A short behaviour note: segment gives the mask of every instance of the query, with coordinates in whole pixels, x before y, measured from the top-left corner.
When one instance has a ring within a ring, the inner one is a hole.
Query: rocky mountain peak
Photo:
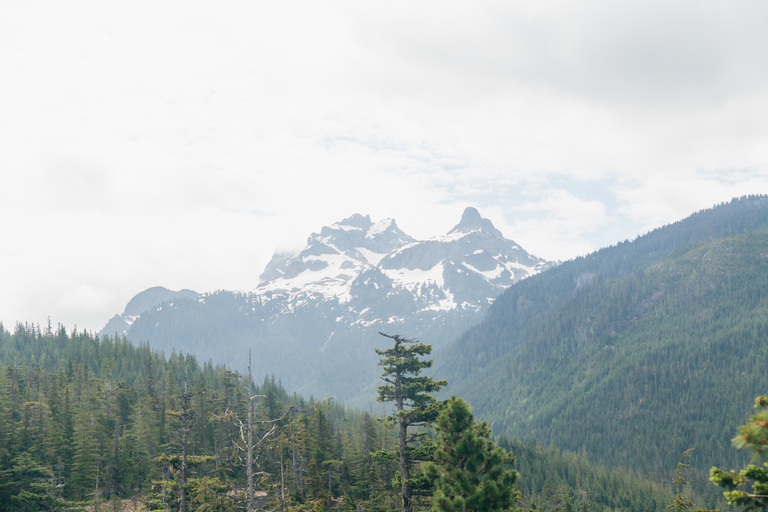
[[[374,223],[368,215],[355,214],[345,219],[329,226],[324,226],[319,233],[314,233],[308,238],[307,249],[317,245],[330,246],[356,259],[356,254],[359,249],[366,249],[379,254],[383,254],[403,245],[412,242],[412,238],[399,229],[393,219],[387,219]]]
[[[372,224],[369,214],[364,216],[356,213],[351,216],[345,219],[337,224],[346,225],[360,228],[361,229],[368,229]]]
[[[315,233],[309,238],[308,243],[311,243],[312,239],[320,237],[323,238],[331,237],[341,235],[352,232],[366,232],[373,224],[369,216],[369,215],[352,214],[354,215],[328,226],[323,226],[319,234]]]
[[[325,283],[335,290],[340,283],[347,283],[365,268],[373,266],[385,255],[405,245],[412,243],[414,239],[399,229],[392,218],[373,223],[368,215],[354,214],[349,217],[328,226],[322,227],[319,233],[312,233],[304,249],[298,253],[286,254],[275,254],[259,278],[261,290],[279,289],[283,286],[304,286],[309,291],[308,283]],[[302,280],[289,283],[287,282],[303,274]]]
[[[467,207],[463,213],[460,222],[452,229],[447,234],[462,233],[469,233],[469,232],[481,230],[495,236],[502,237],[502,233],[494,227],[491,221],[482,217],[476,208],[472,207]]]
[[[370,301],[394,304],[398,300],[412,308],[420,304],[415,311],[386,316],[402,318],[423,310],[472,309],[479,313],[506,287],[549,266],[547,262],[530,255],[514,242],[509,240],[473,207],[465,209],[460,221],[448,234],[418,242],[400,230],[392,218],[373,223],[368,215],[355,214],[339,222],[326,226],[309,237],[307,245],[301,252],[291,255],[275,254],[260,277],[260,283],[255,293],[287,292],[296,301],[317,294],[361,310],[370,309]]]

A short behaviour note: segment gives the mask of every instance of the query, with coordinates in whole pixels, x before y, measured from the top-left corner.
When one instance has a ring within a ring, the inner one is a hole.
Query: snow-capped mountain
[[[261,275],[259,285],[249,292],[222,292],[174,299],[134,315],[126,333],[130,340],[147,341],[157,349],[192,352],[199,358],[232,365],[238,370],[251,347],[264,371],[282,378],[293,390],[348,398],[375,387],[377,376],[375,347],[383,346],[380,331],[416,338],[439,348],[482,319],[493,300],[508,286],[553,265],[524,251],[517,243],[507,239],[473,208],[466,208],[459,223],[445,235],[419,241],[405,234],[391,218],[374,223],[369,217],[356,214],[310,235],[304,249],[297,253],[276,253]]]
[[[310,236],[304,249],[297,254],[275,254],[260,277],[260,286],[253,292],[259,294],[278,291],[288,292],[296,298],[320,294],[327,298],[347,302],[350,298],[349,292],[353,281],[363,271],[374,268],[382,258],[401,247],[416,241],[400,230],[391,218],[373,224],[369,217],[356,214],[331,226],[323,227],[319,234],[315,232]]]
[[[446,234],[418,242],[400,230],[392,218],[374,224],[368,216],[355,215],[311,235],[305,248],[297,254],[275,254],[260,278],[260,284],[252,293],[259,295],[283,295],[292,307],[321,297],[348,305],[350,311],[359,315],[369,311],[368,318],[384,320],[375,314],[374,304],[396,299],[399,291],[407,291],[416,306],[407,312],[463,310],[481,311],[506,287],[549,266],[548,262],[529,255],[518,245],[507,239],[473,208],[467,208],[459,224]]]

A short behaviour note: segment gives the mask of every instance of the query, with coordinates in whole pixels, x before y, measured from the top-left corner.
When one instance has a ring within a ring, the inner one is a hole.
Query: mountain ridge
[[[188,289],[173,291],[161,286],[156,286],[147,289],[139,293],[130,299],[125,308],[122,314],[117,314],[110,319],[105,326],[101,329],[99,334],[103,335],[122,334],[126,334],[135,320],[144,312],[153,307],[157,307],[167,301],[179,298],[184,299],[196,298],[200,295],[199,293]]]
[[[290,380],[299,390],[348,397],[362,389],[372,397],[377,375],[374,348],[380,330],[406,332],[438,347],[481,319],[497,295],[514,283],[555,265],[529,254],[515,242],[507,239],[474,208],[466,208],[459,223],[446,234],[418,241],[400,230],[393,218],[375,222],[367,215],[353,215],[311,234],[304,249],[290,253],[276,251],[260,276],[258,286],[248,292],[221,291],[154,305],[135,318],[124,332],[131,341],[145,341],[162,350],[194,351],[198,356],[226,364],[241,363],[246,345],[255,346],[265,363],[273,365],[276,373]],[[279,360],[285,348],[305,359],[295,368],[288,368]],[[333,374],[334,384],[323,384],[324,372]],[[350,380],[342,377],[351,373],[358,376]],[[339,369],[346,364],[357,368]]]
[[[709,495],[717,494],[708,481],[708,468],[715,464],[742,465],[741,454],[732,450],[730,441],[744,421],[745,407],[768,387],[764,361],[768,360],[768,196],[746,196],[701,212],[637,238],[567,262],[509,288],[496,299],[485,318],[435,355],[434,374],[449,381],[446,393],[464,396],[497,433],[552,444],[571,451],[588,453],[593,460],[658,476],[673,466],[684,449],[697,447],[690,479],[697,491]]]

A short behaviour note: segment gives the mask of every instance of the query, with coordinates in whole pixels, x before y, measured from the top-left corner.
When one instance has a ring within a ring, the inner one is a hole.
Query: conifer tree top
[[[378,364],[383,367],[384,371],[381,378],[386,384],[379,386],[377,400],[381,402],[395,401],[399,408],[407,406],[412,408],[408,411],[400,410],[398,415],[407,415],[413,422],[432,421],[438,412],[431,410],[436,401],[430,393],[440,390],[448,382],[444,380],[436,380],[430,377],[420,376],[421,370],[432,367],[432,361],[420,359],[431,353],[432,346],[396,335],[380,334],[394,340],[394,346],[383,350],[376,349],[376,353],[382,357]]]

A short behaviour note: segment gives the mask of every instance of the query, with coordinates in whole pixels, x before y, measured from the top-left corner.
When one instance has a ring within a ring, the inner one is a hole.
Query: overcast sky
[[[17,322],[54,322],[98,331],[135,294],[153,285],[204,292],[219,289],[251,290],[276,247],[301,247],[311,232],[355,213],[370,214],[373,221],[391,217],[411,236],[426,238],[444,233],[457,223],[465,206],[474,206],[508,237],[539,257],[565,260],[637,235],[739,195],[768,192],[768,3],[763,0],[705,1],[537,1],[408,2],[98,1],[2,1],[0,7],[0,319],[8,330]]]

